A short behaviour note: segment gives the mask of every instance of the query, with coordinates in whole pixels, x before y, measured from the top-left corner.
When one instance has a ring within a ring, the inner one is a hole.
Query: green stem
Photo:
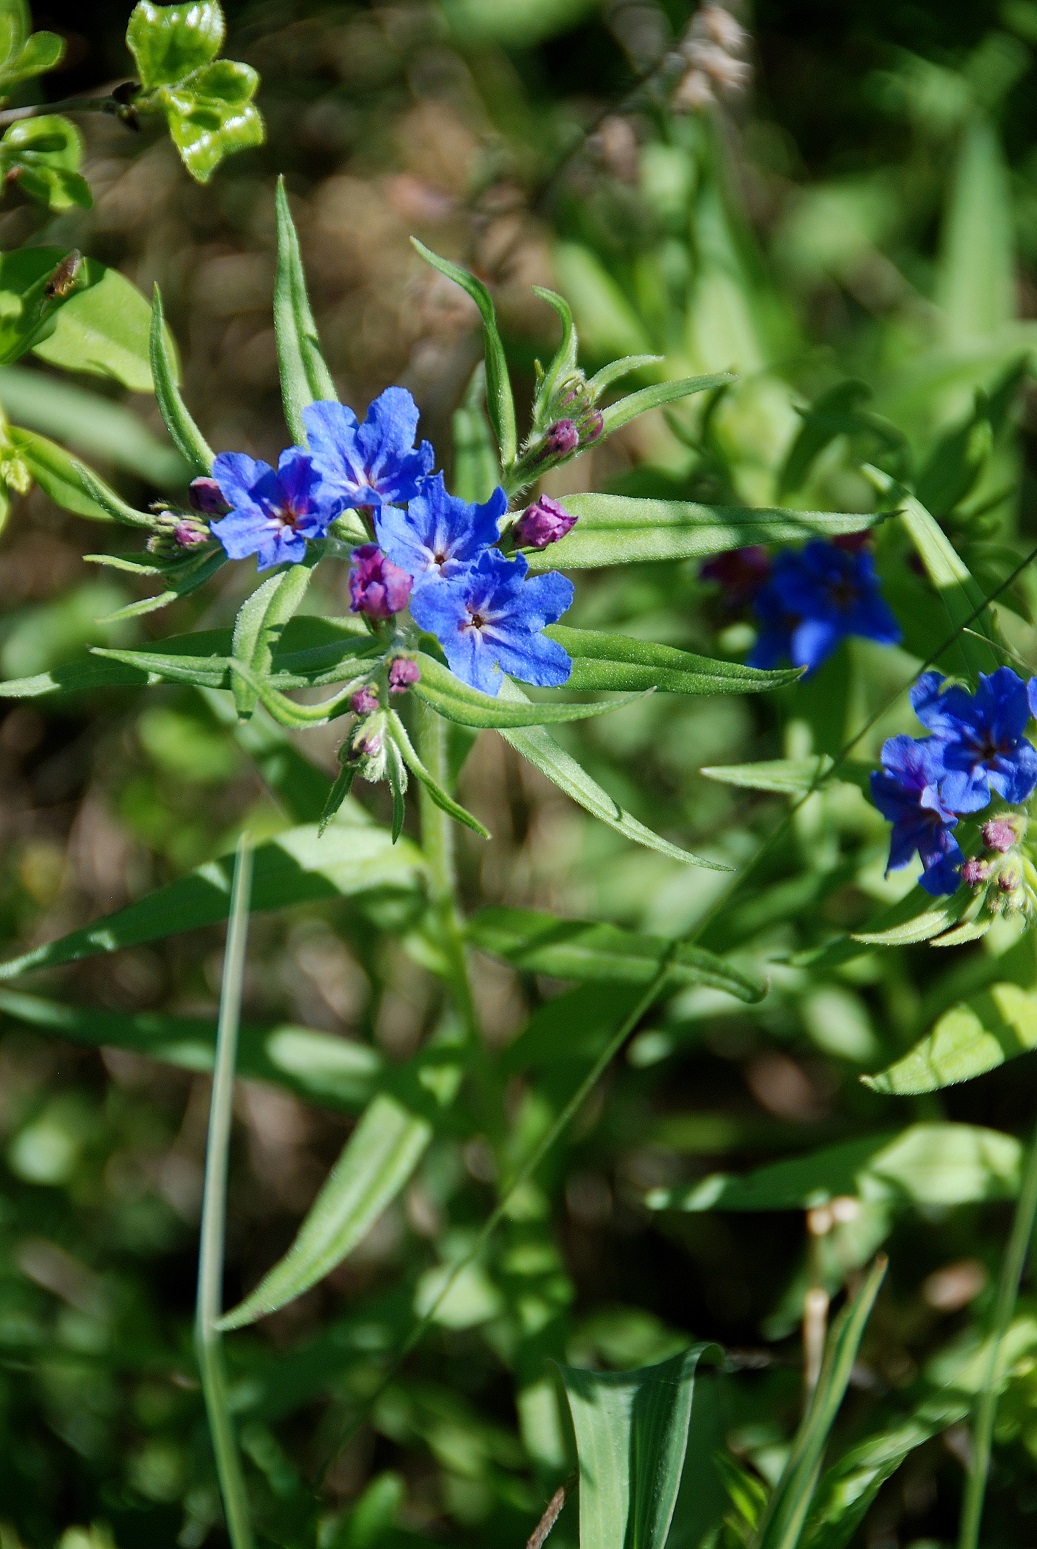
[[[979,1549],[981,1524],[987,1483],[991,1462],[993,1435],[1000,1388],[1004,1378],[1002,1367],[1002,1348],[1015,1308],[1037,1218],[1037,1134],[1036,1130],[1027,1155],[1010,1237],[1001,1267],[995,1308],[990,1361],[984,1384],[976,1402],[973,1421],[971,1455],[964,1496],[958,1543],[960,1549]]]
[[[222,1308],[227,1183],[232,1104],[251,885],[252,859],[249,837],[243,834],[236,855],[219,1015],[204,1176],[195,1327],[195,1345],[229,1536],[234,1549],[254,1549],[246,1490],[231,1417],[220,1333],[216,1327]]]
[[[473,1047],[479,1047],[480,1029],[470,982],[462,924],[457,898],[453,821],[433,800],[424,786],[419,786],[418,796],[423,850],[428,870],[432,910],[441,934],[440,943],[448,964],[451,991],[467,1037]],[[430,709],[422,705],[419,711],[417,739],[420,756],[427,770],[444,790],[450,790],[447,743],[447,722]]]
[[[34,117],[65,113],[98,112],[118,114],[124,107],[112,95],[101,97],[75,97],[58,101],[41,103],[0,111],[0,128]]]

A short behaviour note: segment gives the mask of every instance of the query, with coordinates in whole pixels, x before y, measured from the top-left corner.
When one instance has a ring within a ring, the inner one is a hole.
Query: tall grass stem
[[[244,1478],[230,1410],[228,1384],[220,1334],[216,1325],[222,1311],[229,1143],[252,876],[252,851],[248,834],[242,834],[236,854],[221,994],[205,1163],[195,1325],[195,1345],[228,1532],[233,1549],[254,1549]]]

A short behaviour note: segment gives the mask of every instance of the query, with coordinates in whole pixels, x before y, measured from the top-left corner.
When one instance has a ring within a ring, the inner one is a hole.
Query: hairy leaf
[[[698,656],[684,650],[618,634],[553,625],[544,631],[573,658],[573,670],[567,686],[573,690],[596,691],[645,690],[655,688],[663,691],[701,695],[706,694],[759,692],[799,680],[801,669],[764,671],[725,661]]]
[[[892,1095],[911,1095],[935,1091],[973,1078],[1037,1047],[1037,993],[1008,981],[997,983],[947,1010],[928,1033],[903,1057],[878,1074],[861,1078],[872,1089]]]
[[[277,183],[277,261],[274,296],[274,320],[281,385],[286,421],[293,437],[299,445],[306,446],[305,428],[302,410],[315,400],[334,401],[337,397],[331,375],[323,357],[308,296],[298,237],[282,177]]]
[[[175,357],[168,340],[160,291],[156,284],[153,294],[152,316],[149,343],[150,361],[156,396],[162,417],[171,438],[187,464],[196,475],[211,475],[214,455],[183,401],[178,386],[179,375]]]
[[[419,651],[417,658],[422,676],[413,691],[436,712],[455,723],[475,728],[509,728],[560,723],[585,719],[610,712],[629,700],[586,703],[531,702],[524,698],[518,701],[505,698],[486,695],[464,683],[433,657]]]

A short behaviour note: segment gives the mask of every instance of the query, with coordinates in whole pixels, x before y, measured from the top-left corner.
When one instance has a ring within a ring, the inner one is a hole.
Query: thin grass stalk
[[[205,1163],[195,1325],[195,1346],[228,1531],[233,1549],[254,1549],[245,1483],[230,1410],[227,1378],[218,1323],[222,1308],[229,1142],[252,873],[252,852],[249,837],[243,833],[236,853],[221,993]]]
[[[1014,1314],[1022,1278],[1028,1260],[1037,1214],[1037,1133],[1035,1129],[1026,1158],[1010,1239],[1002,1262],[994,1313],[992,1350],[985,1382],[975,1404],[969,1465],[964,1494],[958,1541],[959,1549],[979,1549],[981,1525],[992,1455],[993,1435],[1000,1389],[1003,1380],[1002,1355],[1004,1340]]]

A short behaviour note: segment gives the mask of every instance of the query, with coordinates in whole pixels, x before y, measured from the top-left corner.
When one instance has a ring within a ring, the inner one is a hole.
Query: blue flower
[[[976,812],[987,806],[994,792],[1014,806],[1026,801],[1037,786],[1037,751],[1023,735],[1031,714],[1027,687],[1012,669],[1003,666],[990,675],[980,674],[976,693],[955,685],[942,690],[943,678],[934,671],[921,675],[910,696],[918,718],[940,744],[945,772],[940,781],[941,799],[952,811],[963,814]]]
[[[316,465],[341,499],[343,509],[408,502],[417,492],[422,478],[430,472],[435,457],[431,444],[425,441],[415,450],[414,441],[420,413],[410,393],[402,387],[390,387],[374,400],[362,425],[349,407],[333,401],[317,401],[302,410],[309,447]]]
[[[917,850],[924,868],[920,886],[933,895],[955,893],[960,880],[958,870],[965,858],[951,831],[958,820],[941,795],[940,781],[944,773],[942,757],[943,745],[931,738],[917,740],[903,734],[887,739],[882,748],[882,769],[871,774],[871,797],[881,813],[893,823],[888,869],[900,869],[909,864]]]
[[[562,647],[542,633],[546,625],[557,620],[573,601],[573,583],[556,571],[526,580],[528,565],[523,555],[509,560],[496,549],[486,549],[475,563],[456,577],[415,589],[410,609],[418,625],[438,637],[452,671],[468,685],[493,696],[499,691],[503,671],[526,682],[542,686],[558,686],[568,681],[573,663]]]
[[[846,636],[859,635],[886,645],[898,644],[902,636],[898,623],[882,595],[871,555],[865,551],[851,551],[824,540],[814,539],[801,551],[784,551],[776,557],[770,577],[756,594],[754,606],[762,627],[749,663],[758,667],[772,667],[785,658],[814,672],[833,652]]]
[[[231,559],[242,559],[255,552],[260,571],[281,562],[300,562],[304,556],[308,539],[324,537],[331,520],[341,511],[342,502],[324,481],[308,455],[294,446],[281,454],[276,472],[270,465],[240,453],[221,453],[214,461],[213,473],[230,512],[221,520],[212,522],[211,529]]]
[[[415,589],[430,580],[446,580],[458,577],[476,561],[481,553],[497,541],[499,520],[507,511],[507,496],[498,486],[485,504],[471,504],[447,493],[442,473],[423,481],[420,492],[411,499],[406,513],[394,506],[383,507],[376,517],[376,530],[380,545],[389,558],[414,578]]]

